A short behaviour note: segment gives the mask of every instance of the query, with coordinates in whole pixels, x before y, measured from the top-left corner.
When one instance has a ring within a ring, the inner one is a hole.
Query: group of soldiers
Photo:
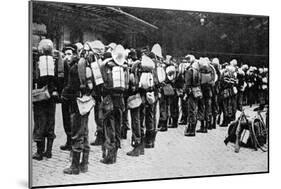
[[[72,158],[71,166],[62,171],[66,174],[76,174],[83,173],[88,171],[90,145],[101,145],[102,153],[101,163],[112,164],[116,162],[118,149],[121,148],[121,139],[127,139],[127,131],[131,129],[131,144],[133,149],[126,154],[130,156],[137,156],[144,155],[146,148],[154,148],[157,131],[164,132],[171,128],[177,128],[180,123],[185,126],[184,135],[188,137],[195,136],[197,122],[200,121],[200,127],[197,132],[206,133],[211,129],[216,129],[217,124],[226,127],[232,121],[236,119],[236,110],[242,110],[242,105],[252,105],[257,94],[259,94],[261,107],[268,102],[268,68],[261,68],[249,67],[245,64],[238,67],[237,60],[233,59],[228,63],[220,63],[218,58],[201,57],[197,59],[190,54],[177,60],[168,54],[164,59],[160,44],[156,44],[150,49],[126,49],[121,45],[113,43],[105,45],[99,40],[90,42],[71,44],[66,45],[61,52],[54,49],[52,41],[48,39],[42,39],[38,47],[33,49],[33,89],[32,94],[34,123],[33,138],[37,146],[37,151],[32,158],[41,161],[43,157],[51,158],[53,142],[56,136],[54,131],[56,103],[61,103],[64,130],[67,137],[66,143],[59,148],[71,152]],[[94,119],[96,123],[96,134],[95,141],[89,142],[88,119],[92,108],[94,108]],[[128,114],[131,118],[131,127],[129,127]],[[156,115],[158,111],[160,115],[159,121]],[[222,113],[223,117],[222,124],[220,118]]]

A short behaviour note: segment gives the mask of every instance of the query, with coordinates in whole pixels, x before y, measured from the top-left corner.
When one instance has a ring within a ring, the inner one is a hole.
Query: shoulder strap
[[[86,85],[86,60],[84,58],[80,58],[80,60],[78,62],[78,74],[81,86],[82,85]]]

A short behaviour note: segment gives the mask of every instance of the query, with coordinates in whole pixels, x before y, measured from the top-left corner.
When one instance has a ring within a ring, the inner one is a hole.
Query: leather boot
[[[134,146],[133,150],[132,150],[128,152],[127,153],[128,156],[132,156],[136,157],[140,155],[141,143],[136,143]]]
[[[211,121],[207,121],[206,123],[206,127],[208,130],[212,130],[212,126]]]
[[[52,139],[48,138],[47,141],[47,146],[46,150],[43,154],[44,157],[48,158],[52,158],[52,151],[53,143],[54,139]]]
[[[141,138],[140,149],[140,155],[144,155],[144,140],[145,139]]]
[[[168,123],[168,120],[164,120],[166,121],[160,121],[161,125],[161,129],[160,127],[159,131],[164,132],[168,130],[168,125],[167,127]]]
[[[172,118],[172,125],[168,128],[177,128],[178,126],[178,118],[176,117],[174,118]]]
[[[227,116],[223,115],[223,121],[221,125],[219,126],[222,127],[227,127],[228,123],[227,122]]]
[[[189,123],[185,130],[184,135],[189,137],[194,136],[195,136],[195,129],[194,124]]]
[[[122,128],[121,126],[121,139],[127,139],[127,131],[129,130],[128,127],[123,126]]]
[[[219,114],[217,118],[217,125],[220,125],[221,119],[221,115]]]
[[[85,173],[88,172],[88,166],[89,162],[88,164],[89,156],[89,151],[83,151],[82,161],[79,166],[80,171],[81,173]]]
[[[71,151],[72,147],[71,138],[71,136],[67,136],[67,140],[65,145],[60,146],[60,149],[64,151]]]
[[[71,174],[78,175],[80,171],[79,169],[80,155],[82,153],[73,151],[72,162],[72,163],[70,167],[63,170],[63,173],[66,174]]]
[[[216,125],[217,121],[216,120],[216,116],[213,116],[212,129],[216,129]]]
[[[147,131],[146,130],[145,137],[145,141],[144,139],[145,143],[145,148],[152,148],[153,144],[152,143],[151,132]]]
[[[181,125],[186,125],[187,123],[187,118],[186,117],[182,117],[179,123]]]
[[[112,164],[116,162],[117,155],[117,151],[115,147],[114,147],[110,149],[106,149],[106,152],[104,158],[101,160],[100,161],[101,163],[108,164]]]
[[[96,138],[94,142],[90,143],[90,145],[97,146],[98,146],[102,145],[104,140],[103,141],[103,137],[104,137],[102,132],[101,131],[97,131],[96,134]]]
[[[200,129],[195,132],[202,133],[207,133],[207,125],[205,125],[205,121],[201,121]]]
[[[33,159],[40,161],[43,160],[43,154],[45,147],[45,138],[44,141],[40,141],[36,142],[37,150],[37,152],[32,156],[32,160]]]

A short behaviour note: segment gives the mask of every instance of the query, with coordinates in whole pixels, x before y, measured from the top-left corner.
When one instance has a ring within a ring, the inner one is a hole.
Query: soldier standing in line
[[[66,95],[61,97],[62,101],[62,114],[64,131],[65,131],[67,138],[65,145],[60,146],[61,151],[62,150],[71,151],[72,147],[71,140],[72,132],[71,134],[71,129],[70,110],[70,101],[69,99]],[[76,46],[74,45],[68,45],[63,49],[64,57],[64,72],[63,87],[66,87],[68,82],[69,76],[69,71],[72,66],[78,62],[77,51]]]
[[[211,82],[213,82],[215,78],[215,70],[212,69],[210,64],[210,60],[207,58],[200,58],[199,61],[199,69],[201,76],[201,88],[203,96],[201,100],[198,101],[198,118],[201,122],[200,129],[196,131],[200,133],[206,133],[209,131],[206,131],[212,129],[211,121],[212,119],[212,113],[211,100],[213,95],[212,92],[212,87]]]
[[[141,59],[141,65],[139,89],[143,104],[140,107],[140,118],[141,130],[141,134],[144,138],[145,148],[154,148],[156,135],[157,134],[156,127],[156,106],[158,95],[158,82],[156,76],[156,65],[159,61],[162,56],[162,51],[160,46],[161,45],[157,44],[152,48],[152,52],[145,52],[150,56],[148,57],[144,52]]]
[[[166,76],[167,74],[166,80],[163,87],[161,91],[160,104],[160,116],[159,127],[160,127],[159,131],[167,131],[170,117],[170,115],[172,119],[172,123],[171,128],[176,128],[178,125],[178,113],[179,115],[178,108],[178,96],[177,96],[175,91],[176,71],[176,67],[171,61],[171,56],[167,55],[168,57],[166,61]]]
[[[139,91],[139,87],[140,71],[141,67],[140,66],[141,52],[136,50],[132,49],[129,54],[128,56],[128,60],[130,68],[130,75],[128,95],[129,95],[127,105],[130,110],[131,118],[131,125],[132,131],[131,144],[133,148],[131,151],[127,152],[128,157],[129,156],[135,156],[144,155],[144,135],[142,135],[141,131],[140,112],[140,108],[142,101]]]
[[[240,66],[242,67],[238,69],[237,74],[237,81],[238,79],[237,88],[238,91],[237,96],[237,109],[240,111],[242,111],[243,103],[243,98],[246,85],[245,80],[245,72],[243,70],[243,66]]]
[[[233,104],[233,100],[232,98],[234,93],[233,88],[233,87],[236,82],[235,72],[235,68],[233,66],[229,65],[228,65],[222,73],[221,88],[222,89],[221,91],[223,110],[222,108],[223,114],[223,121],[221,125],[219,126],[224,127],[226,127],[235,116],[233,116],[234,112],[233,111],[232,102]]]
[[[40,41],[38,48],[39,52],[39,57],[35,62],[34,71],[35,75],[33,78],[34,85],[33,96],[32,101],[33,99],[34,125],[33,138],[36,143],[37,147],[37,151],[32,157],[33,159],[38,160],[42,160],[44,156],[48,158],[52,158],[52,150],[53,142],[56,136],[54,132],[55,126],[55,115],[56,105],[55,100],[58,99],[57,84],[57,69],[58,65],[53,56],[53,42],[48,39],[44,39]],[[45,149],[46,138],[47,140],[47,148]],[[37,89],[41,89],[40,90],[39,94]]]
[[[237,74],[238,70],[237,61],[236,59],[232,59],[234,60],[230,61],[230,66],[232,66],[234,70],[234,72],[231,78],[231,79],[233,82],[232,90],[229,91],[233,91],[231,93],[231,114],[230,121],[232,121],[236,120],[237,104],[237,95],[238,91],[237,89],[238,85]]]
[[[71,128],[72,130],[72,162],[70,167],[63,170],[64,174],[79,174],[80,172],[84,173],[88,171],[88,164],[90,148],[88,138],[88,118],[91,109],[88,109],[87,112],[82,113],[79,108],[78,99],[89,98],[93,89],[92,73],[89,67],[87,59],[89,52],[85,52],[81,54],[79,61],[72,66],[69,71],[69,77],[67,86],[63,89],[62,96],[63,98],[67,97],[69,99],[70,105]],[[82,160],[80,164],[80,157],[82,154]],[[86,101],[90,103],[92,101]]]
[[[125,50],[122,45],[118,45],[112,50],[111,54],[112,58],[108,58],[103,61],[101,68],[101,70],[104,82],[103,89],[103,100],[100,107],[99,118],[103,126],[104,141],[103,142],[102,149],[103,153],[101,162],[105,164],[111,164],[116,163],[118,149],[121,148],[121,135],[122,113],[125,108],[124,98],[123,93],[127,88],[127,84],[125,80],[128,77],[125,74],[127,68],[124,64],[125,60]]]
[[[186,126],[186,128],[184,132],[184,135],[190,137],[195,136],[195,131],[198,117],[198,104],[202,97],[202,93],[200,85],[200,78],[199,67],[198,62],[193,55],[187,55],[187,59],[190,64],[188,68],[186,69],[185,74],[185,82],[184,89],[185,97],[183,98],[187,98],[188,110],[188,126]]]
[[[219,111],[219,106],[218,101],[220,89],[220,80],[221,76],[220,69],[219,59],[217,58],[213,58],[211,63],[214,68],[215,68],[217,80],[216,78],[214,85],[212,87],[212,120],[212,129],[216,129],[217,119],[217,118]]]
[[[181,102],[181,118],[179,122],[180,125],[186,125],[187,123],[187,104],[186,100],[183,99],[183,94],[184,78],[184,74],[185,70],[188,66],[188,64],[186,58],[184,58],[180,64],[179,67],[179,75],[178,75],[176,83],[177,87],[177,93]]]

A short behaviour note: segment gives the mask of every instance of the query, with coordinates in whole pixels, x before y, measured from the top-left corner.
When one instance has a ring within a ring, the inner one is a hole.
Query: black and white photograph
[[[269,27],[270,17],[266,15],[241,14],[184,10],[93,4],[57,2],[53,1],[29,1],[29,182],[29,187],[33,188],[143,181],[265,173],[269,173],[269,71]]]

